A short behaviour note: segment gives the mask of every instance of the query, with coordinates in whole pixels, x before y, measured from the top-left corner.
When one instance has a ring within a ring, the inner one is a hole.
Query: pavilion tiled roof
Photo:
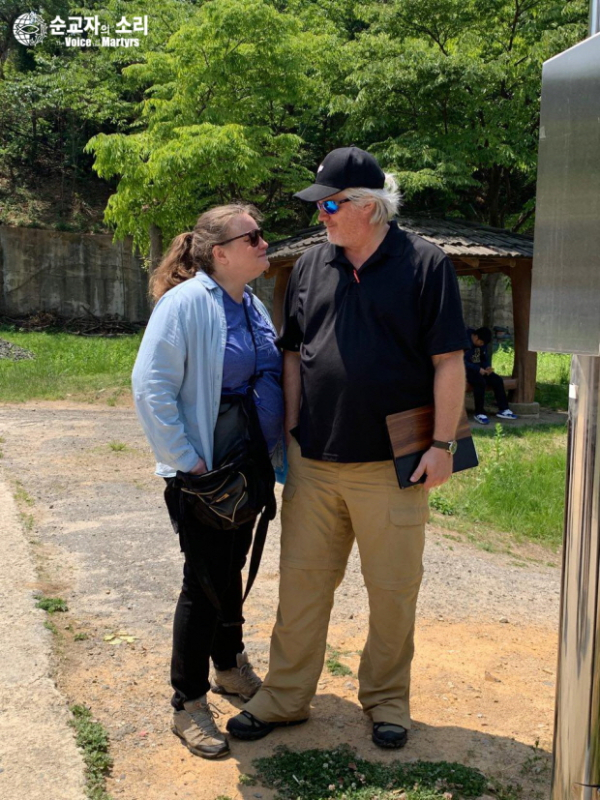
[[[438,246],[450,257],[456,259],[463,257],[483,259],[495,259],[533,258],[533,237],[462,220],[439,218],[429,218],[414,216],[406,217],[402,216],[397,221],[401,229],[418,235]],[[283,262],[294,261],[309,247],[327,241],[324,227],[319,225],[302,230],[293,236],[275,243],[270,247],[268,253],[272,265]]]

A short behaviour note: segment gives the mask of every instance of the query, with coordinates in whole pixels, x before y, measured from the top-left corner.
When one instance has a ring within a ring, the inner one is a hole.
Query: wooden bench
[[[504,383],[504,387],[507,392],[516,390],[518,383],[517,378],[509,377],[505,376],[501,376]],[[466,392],[472,392],[472,387],[467,381],[466,388]],[[486,391],[491,391],[491,389],[486,388]]]

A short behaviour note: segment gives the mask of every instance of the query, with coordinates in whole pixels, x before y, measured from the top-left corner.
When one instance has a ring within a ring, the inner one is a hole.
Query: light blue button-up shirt
[[[213,467],[213,440],[221,396],[224,356],[227,337],[227,324],[221,287],[204,272],[200,271],[193,277],[172,288],[159,299],[149,320],[135,363],[132,376],[133,396],[138,417],[157,460],[156,474],[162,477],[173,477],[177,471],[190,472],[202,457],[210,471]],[[276,334],[265,306],[246,285],[253,303]]]

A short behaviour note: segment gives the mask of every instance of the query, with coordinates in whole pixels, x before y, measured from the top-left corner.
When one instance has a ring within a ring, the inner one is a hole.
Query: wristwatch
[[[450,455],[455,455],[457,448],[457,440],[447,441],[433,440],[431,447],[432,446],[441,449],[445,451]]]

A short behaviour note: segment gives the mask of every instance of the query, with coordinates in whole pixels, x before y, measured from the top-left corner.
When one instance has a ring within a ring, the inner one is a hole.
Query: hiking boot
[[[227,737],[219,731],[215,724],[214,717],[219,715],[219,710],[207,703],[205,695],[197,699],[185,702],[183,710],[175,711],[173,716],[172,731],[179,737],[192,753],[204,758],[216,758],[229,754],[229,746]]]
[[[407,741],[407,731],[402,725],[383,722],[375,722],[373,726],[372,741],[380,747],[392,749],[403,747]]]
[[[215,680],[212,686],[212,691],[219,694],[232,695],[237,695],[245,702],[251,699],[261,687],[262,681],[255,673],[252,666],[249,661],[246,652],[236,654],[236,659],[237,667],[226,670],[220,670],[215,667]]]

